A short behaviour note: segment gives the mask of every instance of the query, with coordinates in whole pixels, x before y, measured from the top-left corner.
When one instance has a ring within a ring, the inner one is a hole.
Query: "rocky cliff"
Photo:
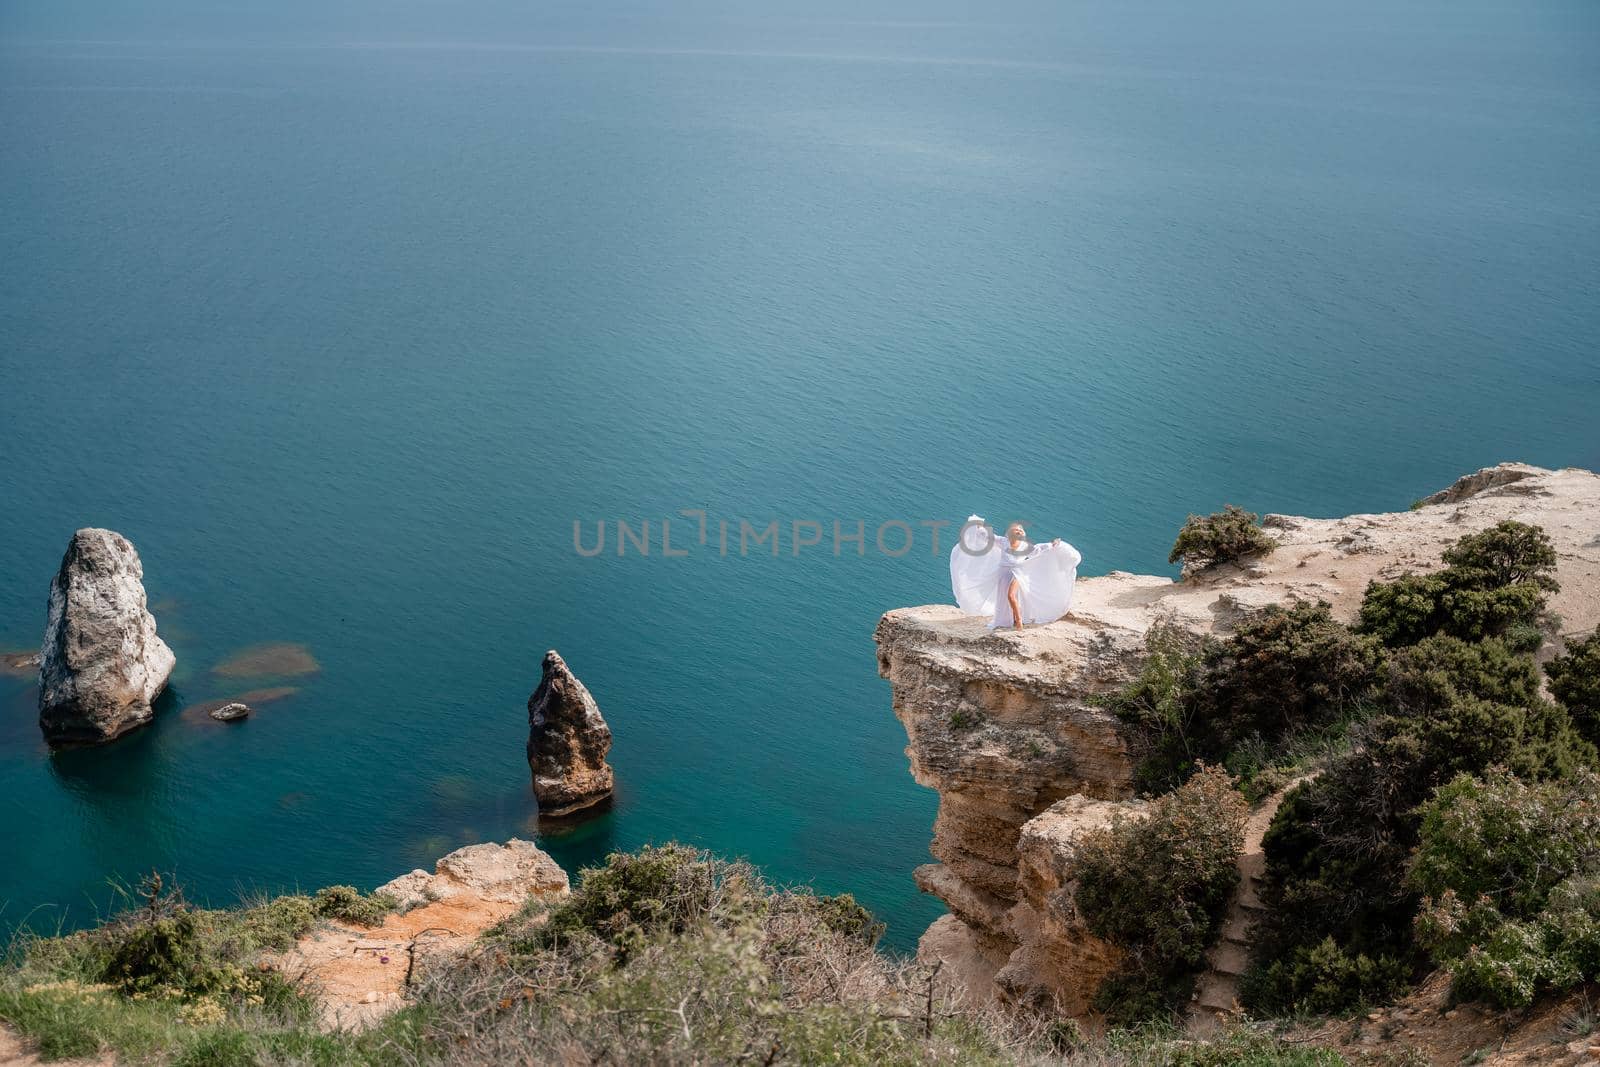
[[[150,721],[153,715],[151,702],[165,686],[175,664],[175,655],[157,634],[155,620],[147,609],[141,561],[131,542],[114,531],[93,528],[76,531],[51,586],[47,625],[41,653],[39,719],[44,736],[53,745],[106,742]]]
[[[1590,472],[1505,464],[1468,475],[1411,511],[1320,519],[1274,515],[1262,520],[1279,549],[1254,563],[1215,567],[1182,580],[1117,572],[1080,581],[1071,614],[1054,623],[1017,632],[987,630],[985,622],[940,604],[886,613],[876,631],[880,672],[891,683],[895,713],[907,731],[911,774],[941,797],[930,850],[936,862],[916,870],[917,885],[946,901],[951,911],[925,933],[920,952],[962,978],[974,999],[1054,997],[1069,1011],[1082,1011],[1096,984],[1115,962],[1113,947],[1094,941],[1076,920],[1065,878],[1075,837],[1121,810],[1132,812],[1132,769],[1120,723],[1093,700],[1130,680],[1142,660],[1145,633],[1160,620],[1203,634],[1225,633],[1250,613],[1273,603],[1327,601],[1340,619],[1353,619],[1368,581],[1439,568],[1442,551],[1461,537],[1508,518],[1543,526],[1557,547],[1560,591],[1550,606],[1561,621],[1546,653],[1560,651],[1562,635],[1588,632],[1600,617],[1600,478]]]

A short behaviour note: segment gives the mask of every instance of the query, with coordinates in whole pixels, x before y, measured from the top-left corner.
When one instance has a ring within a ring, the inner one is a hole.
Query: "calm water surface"
[[[882,610],[949,596],[925,535],[904,559],[869,551],[878,522],[1019,515],[1081,547],[1087,572],[1158,569],[1183,514],[1222,504],[1319,515],[1399,508],[1464,471],[1512,457],[1550,465],[1600,465],[1600,210],[1600,9],[1590,0],[866,3],[213,3],[12,0],[0,21],[0,649],[38,644],[49,581],[74,528],[102,524],[132,537],[178,670],[155,726],[108,748],[50,757],[40,743],[30,681],[0,680],[0,921],[86,922],[108,899],[106,879],[175,869],[196,897],[222,903],[244,890],[378,882],[464,843],[532,833],[524,705],[545,648],[560,648],[612,721],[620,796],[611,814],[542,843],[572,868],[614,849],[674,838],[757,860],[776,878],[859,895],[906,948],[938,910],[909,877],[925,856],[937,799],[911,782],[869,635]],[[572,521],[660,521],[688,507],[731,521],[867,521],[869,553],[781,555],[581,558],[572,549]],[[218,675],[215,666],[261,641],[306,645],[321,671],[291,677]],[[234,729],[184,718],[186,705],[280,685],[298,689]]]

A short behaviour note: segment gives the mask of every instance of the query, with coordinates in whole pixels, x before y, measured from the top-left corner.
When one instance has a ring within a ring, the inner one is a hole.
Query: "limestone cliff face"
[[[157,634],[155,620],[147,609],[141,561],[131,542],[115,531],[89,528],[76,531],[50,588],[48,619],[40,660],[39,722],[46,740],[53,745],[98,743],[108,741],[152,720],[152,700],[162,691],[175,665],[175,655]]]
[[[1340,619],[1353,618],[1369,580],[1438,569],[1442,551],[1459,538],[1509,518],[1542,526],[1556,544],[1561,591],[1550,604],[1568,634],[1587,632],[1600,620],[1600,476],[1577,469],[1550,471],[1519,464],[1505,464],[1466,476],[1413,511],[1322,519],[1268,515],[1263,524],[1280,548],[1260,561],[1214,568],[1182,581],[1117,572],[1080,581],[1071,614],[1054,623],[1017,632],[987,630],[983,621],[942,605],[895,610],[882,617],[876,632],[880,673],[891,682],[895,714],[906,729],[912,775],[942,797],[930,850],[936,862],[916,870],[917,885],[944,900],[952,911],[923,937],[923,957],[945,961],[977,997],[1050,997],[1077,1013],[1115,961],[1113,947],[1095,942],[1077,922],[1065,873],[1077,835],[1137,806],[1132,799],[1132,770],[1121,725],[1092,699],[1127,682],[1141,663],[1145,634],[1156,621],[1171,621],[1199,634],[1225,633],[1250,613],[1274,603],[1326,600]],[[1560,634],[1552,634],[1546,649],[1559,651]]]

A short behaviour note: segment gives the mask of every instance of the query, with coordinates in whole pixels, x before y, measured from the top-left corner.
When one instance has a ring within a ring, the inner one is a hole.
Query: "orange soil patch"
[[[519,910],[519,902],[488,901],[473,895],[421,905],[403,914],[387,916],[380,926],[366,929],[333,922],[302,938],[293,950],[267,962],[291,980],[310,983],[322,996],[323,1023],[330,1028],[358,1028],[369,1025],[403,1004],[409,980],[427,959],[464,952],[482,931]]]

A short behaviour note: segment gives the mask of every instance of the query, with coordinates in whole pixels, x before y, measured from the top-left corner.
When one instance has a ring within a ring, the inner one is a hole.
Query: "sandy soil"
[[[293,950],[266,962],[291,980],[312,984],[320,992],[324,1023],[329,1027],[365,1027],[402,1005],[409,980],[428,958],[463,952],[482,931],[515,912],[520,904],[466,896],[422,905],[400,915],[389,915],[379,927],[363,928],[333,922],[301,939]]]

